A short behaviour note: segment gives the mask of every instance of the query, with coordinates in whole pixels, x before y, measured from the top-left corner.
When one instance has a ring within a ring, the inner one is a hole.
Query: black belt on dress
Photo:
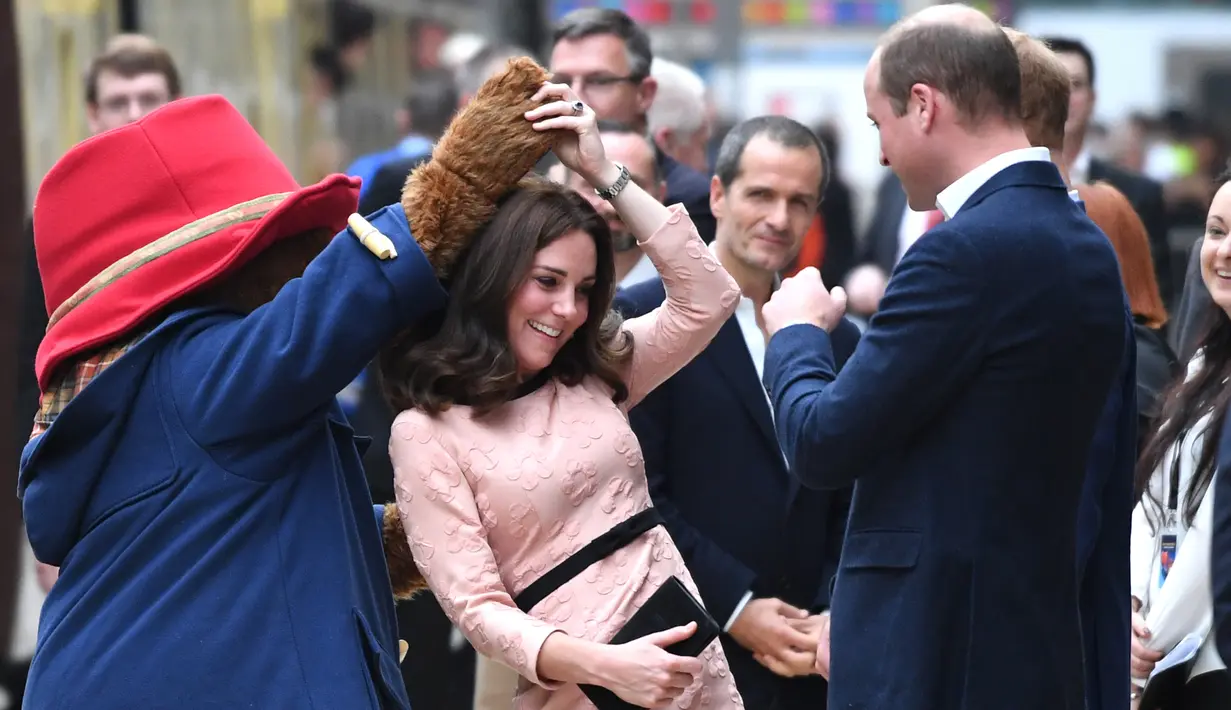
[[[633,542],[646,532],[664,522],[656,508],[650,507],[617,524],[599,536],[530,584],[516,597],[515,602],[519,609],[527,613],[557,589],[581,573],[590,566]]]

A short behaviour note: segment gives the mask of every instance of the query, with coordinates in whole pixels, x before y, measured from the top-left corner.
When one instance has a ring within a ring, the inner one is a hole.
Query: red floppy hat
[[[173,101],[136,122],[89,138],[70,150],[46,175],[36,196],[33,211],[35,246],[50,322],[34,364],[40,387],[45,390],[58,367],[73,357],[111,342],[172,302],[226,275],[278,240],[314,228],[341,230],[357,207],[360,180],[337,174],[303,189],[238,110],[220,96],[200,96]]]

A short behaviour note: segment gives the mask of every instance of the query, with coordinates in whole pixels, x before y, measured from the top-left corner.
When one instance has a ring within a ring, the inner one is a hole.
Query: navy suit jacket
[[[733,314],[704,351],[631,410],[629,418],[643,451],[650,493],[700,590],[703,602],[720,626],[726,624],[740,600],[751,590],[758,597],[773,597],[816,612],[829,606],[829,581],[835,573],[849,505],[849,488],[838,491],[802,490],[788,470],[775,434],[768,399],[747,348],[739,323]],[[721,640],[746,707],[814,710],[823,706],[826,690],[821,678],[785,679],[762,667],[747,650],[724,633]],[[651,279],[620,291],[615,307],[626,317],[640,316],[662,305],[666,294],[660,279]],[[840,368],[859,340],[858,328],[846,320],[834,334],[835,357]]]
[[[1129,706],[1131,631],[1131,586],[1130,556],[1132,513],[1135,503],[1133,474],[1137,455],[1139,421],[1137,411],[1136,342],[1131,312],[1125,310],[1126,334],[1118,377],[1106,401],[1091,449],[1078,520],[1078,562],[1086,683],[1087,710],[1122,710]]]
[[[796,324],[773,335],[767,350],[765,378],[771,389],[779,435],[797,476],[811,488],[837,488],[857,480],[832,603],[830,705],[848,710],[996,710],[1079,709],[1084,706],[1083,649],[1078,602],[1077,517],[1092,440],[1123,355],[1126,308],[1117,259],[1107,239],[1072,200],[1054,164],[1036,161],[1011,165],[980,186],[954,217],[923,235],[898,263],[878,311],[840,377],[835,372],[830,336],[818,327]]]
[[[1211,570],[1214,613],[1214,632],[1219,655],[1224,659],[1231,659],[1231,416],[1224,421],[1220,435],[1215,481],[1213,521],[1211,548]]]

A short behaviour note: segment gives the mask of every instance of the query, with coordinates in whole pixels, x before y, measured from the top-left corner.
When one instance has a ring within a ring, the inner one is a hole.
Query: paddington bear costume
[[[420,585],[394,506],[373,508],[359,458],[362,447],[334,398],[392,337],[436,314],[448,300],[442,281],[474,229],[495,212],[495,203],[550,147],[553,136],[535,132],[522,116],[547,73],[524,58],[488,82],[438,145],[435,158],[410,179],[402,201],[368,217],[397,251],[382,258],[345,225],[357,203],[358,181],[338,175],[302,189],[241,115],[220,96],[177,100],[131,125],[89,139],[72,150],[46,175],[34,207],[36,246],[51,321],[35,365],[44,401],[22,458],[18,484],[30,541],[39,560],[62,568],[43,610],[24,706],[42,710],[192,708],[327,710],[410,707],[400,672],[393,597]]]

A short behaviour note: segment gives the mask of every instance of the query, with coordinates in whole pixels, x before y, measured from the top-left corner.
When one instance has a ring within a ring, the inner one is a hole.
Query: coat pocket
[[[865,530],[848,532],[840,557],[840,568],[845,570],[866,569],[881,569],[904,570],[914,569],[918,561],[921,544],[921,532],[914,530]]]
[[[365,455],[373,441],[372,437],[357,435],[350,425],[331,416],[328,419],[329,429],[338,448],[339,456],[344,456],[344,452],[353,447],[360,460]]]
[[[380,710],[410,710],[404,687],[404,683],[395,655],[382,647],[362,614],[356,609],[354,613],[363,658],[369,679],[373,705]]]

